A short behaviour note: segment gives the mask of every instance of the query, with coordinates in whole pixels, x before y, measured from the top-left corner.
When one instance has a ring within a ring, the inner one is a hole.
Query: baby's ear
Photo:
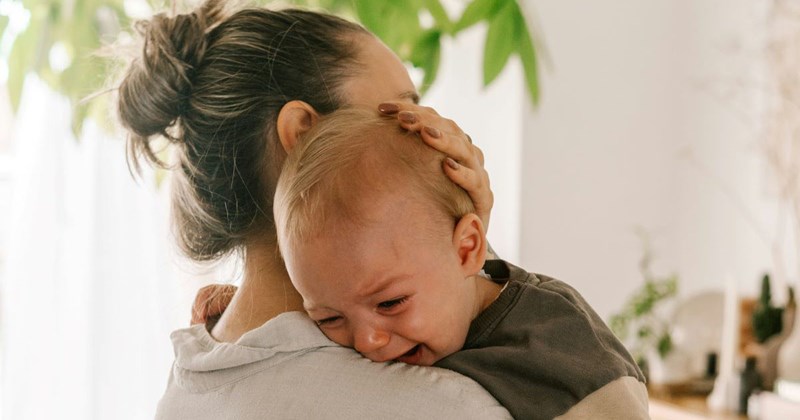
[[[285,152],[288,153],[295,147],[300,137],[307,132],[317,123],[319,116],[315,109],[307,103],[299,100],[294,100],[285,104],[281,109],[278,115],[277,122],[277,133],[281,144]]]
[[[462,217],[456,225],[453,234],[453,244],[456,250],[465,277],[477,274],[483,267],[485,260],[487,243],[482,222],[476,214],[471,213]]]

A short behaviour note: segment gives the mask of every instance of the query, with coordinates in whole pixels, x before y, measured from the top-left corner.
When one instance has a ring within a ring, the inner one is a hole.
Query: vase
[[[655,385],[666,385],[680,383],[684,383],[691,379],[691,374],[689,370],[689,358],[679,349],[674,349],[662,358],[655,349],[648,352],[647,361],[647,365],[649,370],[648,383]]]

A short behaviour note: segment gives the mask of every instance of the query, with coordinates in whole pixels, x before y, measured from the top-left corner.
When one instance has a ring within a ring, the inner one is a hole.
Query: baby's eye
[[[406,296],[386,301],[379,303],[378,306],[381,309],[391,309],[402,304],[406,302],[407,298]]]
[[[341,316],[334,316],[332,317],[326,318],[319,320],[315,321],[318,326],[327,325],[331,324],[341,319]]]

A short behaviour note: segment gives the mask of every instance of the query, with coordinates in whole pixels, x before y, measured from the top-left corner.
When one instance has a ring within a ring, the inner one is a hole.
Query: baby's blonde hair
[[[431,214],[431,218],[452,222],[451,229],[461,217],[475,211],[473,203],[466,192],[447,177],[442,168],[445,155],[426,145],[418,136],[403,129],[393,120],[380,117],[373,111],[358,109],[344,109],[325,115],[289,154],[280,176],[276,190],[274,210],[280,245],[286,247],[285,241],[304,242],[320,234],[332,222],[361,222],[371,194],[396,191],[399,186],[406,185],[437,214]]]

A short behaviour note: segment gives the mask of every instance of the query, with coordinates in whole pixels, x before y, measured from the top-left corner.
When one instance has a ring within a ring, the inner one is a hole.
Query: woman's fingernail
[[[417,119],[416,115],[412,112],[408,111],[403,111],[399,113],[399,119],[404,122],[409,123],[414,123],[418,120]]]
[[[396,105],[391,103],[381,103],[378,108],[381,113],[388,114],[394,114],[398,112],[400,108]]]
[[[447,157],[445,161],[446,161],[447,165],[453,169],[456,170],[459,168],[459,164],[456,161],[449,157]]]
[[[424,127],[425,132],[432,137],[436,138],[440,138],[441,134],[439,130],[433,127],[425,126],[427,127]]]

